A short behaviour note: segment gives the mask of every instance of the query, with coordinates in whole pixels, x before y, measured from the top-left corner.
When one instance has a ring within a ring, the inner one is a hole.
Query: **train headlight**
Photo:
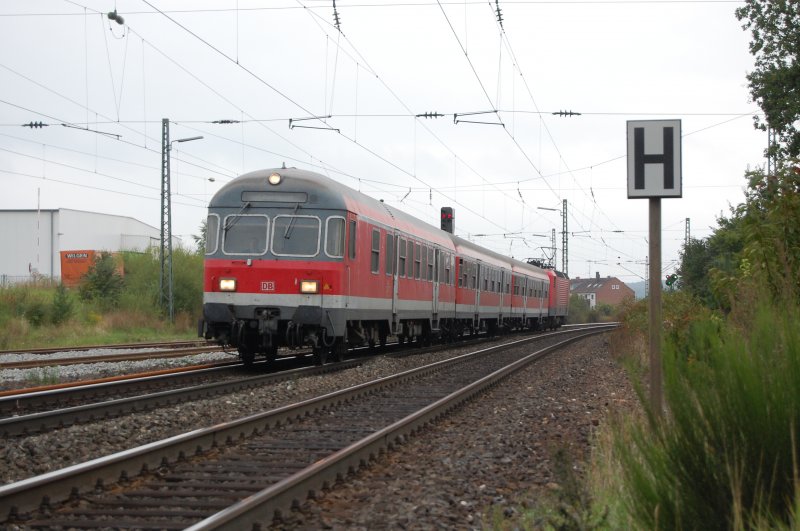
[[[230,278],[223,278],[219,280],[219,291],[232,292],[236,291],[237,283],[236,279]]]
[[[272,185],[279,185],[282,179],[281,175],[277,173],[271,173],[268,178],[268,182]]]
[[[302,280],[300,283],[300,292],[304,294],[314,294],[319,293],[319,281],[315,280]]]

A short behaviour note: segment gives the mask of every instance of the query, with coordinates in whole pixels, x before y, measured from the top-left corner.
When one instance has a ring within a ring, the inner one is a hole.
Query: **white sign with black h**
[[[681,152],[681,120],[650,120],[648,121],[627,121],[628,188],[628,198],[682,197]]]

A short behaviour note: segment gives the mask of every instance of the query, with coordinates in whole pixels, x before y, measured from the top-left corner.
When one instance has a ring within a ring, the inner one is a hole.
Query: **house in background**
[[[570,293],[578,295],[588,300],[591,309],[593,309],[599,304],[619,305],[626,298],[635,299],[635,292],[623,282],[615,277],[609,277],[601,278],[598,271],[595,278],[583,279],[579,278],[571,279],[570,284]]]
[[[81,257],[88,258],[90,251],[144,251],[160,245],[160,229],[149,225],[130,217],[67,209],[43,210],[0,210],[0,250],[0,284],[22,282],[43,277],[58,280],[62,275],[62,256],[71,261]],[[173,236],[173,247],[180,246],[180,240]]]

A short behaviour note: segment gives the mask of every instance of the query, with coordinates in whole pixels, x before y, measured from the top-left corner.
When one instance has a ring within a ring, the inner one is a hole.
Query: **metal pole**
[[[685,223],[685,242],[684,246],[688,246],[691,237],[690,234],[690,218],[686,218]]]
[[[661,299],[662,288],[661,283],[661,199],[650,197],[649,202],[649,326],[650,339],[649,343],[650,363],[650,395],[654,416],[660,419],[663,409],[662,370],[661,351],[662,306]]]
[[[568,232],[567,209],[567,201],[566,199],[563,200],[562,217],[562,269],[564,274],[568,276]]]
[[[171,201],[169,119],[165,118],[162,121],[162,153],[161,176],[161,221],[160,244],[160,276],[159,281],[161,307],[167,307],[170,323],[174,322],[172,250],[171,223]]]

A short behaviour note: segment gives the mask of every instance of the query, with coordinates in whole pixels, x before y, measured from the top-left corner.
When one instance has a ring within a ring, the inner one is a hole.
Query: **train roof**
[[[402,211],[318,173],[294,168],[275,168],[254,171],[237,177],[225,185],[214,195],[209,203],[209,208],[223,208],[240,209],[245,202],[262,206],[295,208],[299,211],[304,208],[349,211],[383,225],[396,228],[408,234],[420,237],[446,248],[474,258],[497,267],[510,268],[514,271],[534,275],[550,275],[552,271],[508,257],[480,246],[468,240],[441,230]],[[271,174],[281,175],[280,183],[275,185],[269,183],[268,179]],[[558,276],[565,276],[561,272],[554,272]]]
[[[242,175],[229,182],[214,195],[209,204],[209,208],[238,208],[247,202],[265,206],[294,208],[298,204],[300,209],[305,208],[341,210],[347,210],[378,223],[393,227],[409,234],[417,235],[447,248],[453,249],[453,244],[447,233],[404,212],[318,173],[294,168],[280,168],[259,170]],[[276,173],[281,176],[281,182],[276,185],[269,184],[268,177]]]

